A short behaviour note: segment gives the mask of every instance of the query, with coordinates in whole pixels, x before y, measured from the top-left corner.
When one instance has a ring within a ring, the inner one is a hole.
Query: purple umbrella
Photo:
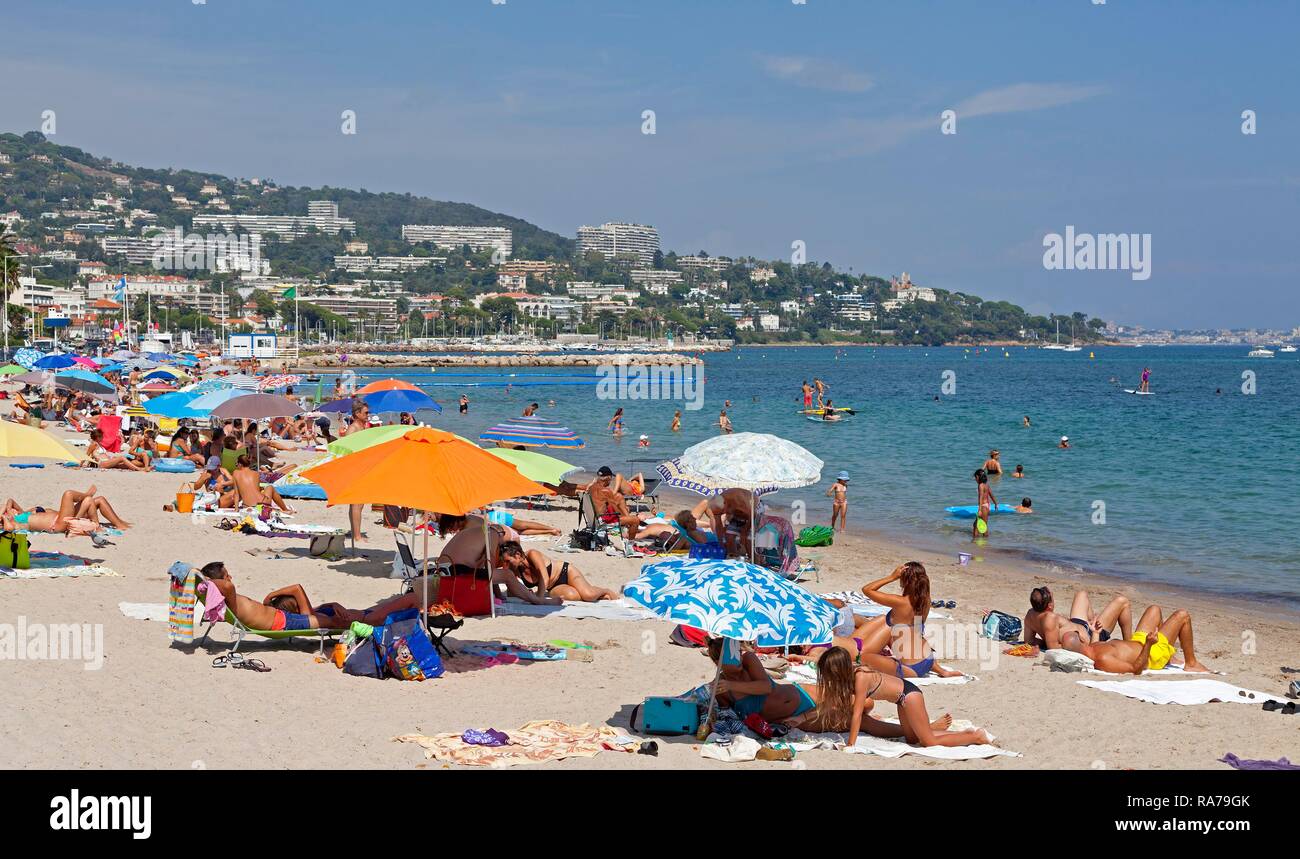
[[[350,413],[354,398],[345,398],[331,401],[320,406],[315,410],[324,413]]]
[[[224,419],[239,418],[249,420],[259,420],[280,417],[292,417],[303,413],[304,409],[297,403],[285,397],[267,394],[247,394],[232,398],[214,408],[211,413],[213,417]]]

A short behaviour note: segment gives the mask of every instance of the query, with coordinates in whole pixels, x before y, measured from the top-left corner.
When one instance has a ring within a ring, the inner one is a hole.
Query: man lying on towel
[[[1099,614],[1093,612],[1090,595],[1085,591],[1076,591],[1068,617],[1055,611],[1054,598],[1050,589],[1045,586],[1032,589],[1030,596],[1031,609],[1023,619],[1023,636],[1026,643],[1048,649],[1066,649],[1082,653],[1084,646],[1109,640],[1112,631],[1118,624],[1122,639],[1130,639],[1133,630],[1129,599],[1122,596],[1114,597]]]
[[[1158,671],[1170,664],[1176,654],[1175,640],[1182,649],[1184,657],[1183,669],[1192,672],[1206,672],[1210,670],[1196,659],[1194,652],[1192,621],[1190,614],[1184,609],[1177,610],[1164,620],[1159,606],[1153,605],[1145,611],[1129,640],[1116,639],[1084,645],[1080,652],[1092,659],[1097,669],[1110,673],[1125,674],[1139,674],[1148,669]]]

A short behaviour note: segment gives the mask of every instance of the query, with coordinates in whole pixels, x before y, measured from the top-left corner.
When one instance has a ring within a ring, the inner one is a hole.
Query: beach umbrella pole
[[[428,568],[429,550],[428,546],[429,536],[429,513],[424,510],[423,563],[422,586],[422,612],[426,635],[428,634],[429,625],[428,612]]]
[[[488,516],[485,510],[483,517],[483,531],[485,543],[485,557],[488,568],[489,595],[491,618],[495,619],[495,588],[493,580],[493,559],[490,554],[490,545]]]

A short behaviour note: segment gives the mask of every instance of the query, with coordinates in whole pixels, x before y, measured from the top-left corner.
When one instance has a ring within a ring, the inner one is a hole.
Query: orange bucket
[[[188,513],[192,512],[195,495],[190,492],[178,492],[176,496],[176,511],[179,513]]]

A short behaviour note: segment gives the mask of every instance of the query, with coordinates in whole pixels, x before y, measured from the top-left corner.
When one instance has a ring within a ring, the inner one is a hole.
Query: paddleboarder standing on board
[[[801,387],[803,400],[803,406],[805,410],[811,410],[812,406],[813,389],[805,379]]]
[[[1149,368],[1144,367],[1141,374],[1141,382],[1138,390],[1142,393],[1149,393],[1149,388],[1150,372]]]

